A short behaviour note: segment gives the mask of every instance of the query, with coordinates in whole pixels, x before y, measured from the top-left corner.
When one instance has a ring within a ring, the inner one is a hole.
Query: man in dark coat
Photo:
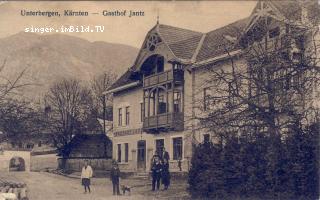
[[[120,171],[118,165],[116,161],[113,161],[113,164],[110,175],[110,178],[112,182],[113,188],[113,195],[120,195],[119,183],[120,175]]]
[[[165,147],[163,147],[162,156],[161,156],[163,161],[164,160],[166,159],[168,162],[170,159],[169,154],[165,149]]]
[[[162,166],[160,162],[160,160],[158,156],[156,156],[155,158],[154,156],[154,161],[153,161],[151,169],[152,177],[152,191],[155,191],[156,186],[158,191],[160,188],[160,182],[161,176]]]

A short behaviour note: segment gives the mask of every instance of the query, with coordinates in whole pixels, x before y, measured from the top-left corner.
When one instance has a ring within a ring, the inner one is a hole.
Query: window
[[[119,108],[118,111],[118,126],[122,126],[122,108]]]
[[[181,93],[179,92],[174,92],[174,112],[181,112]]]
[[[269,33],[269,38],[273,38],[279,36],[280,34],[280,28],[278,27],[275,28],[270,30]]]
[[[182,159],[182,147],[183,143],[182,141],[182,137],[176,137],[178,138],[173,138],[173,160],[178,160]]]
[[[126,116],[126,125],[129,125],[130,121],[130,115],[129,106],[125,108]]]
[[[125,145],[125,162],[128,162],[129,148],[129,147],[128,143],[123,144]]]
[[[141,114],[140,112],[140,119],[142,123],[144,119],[144,107],[143,103],[140,103],[140,110]]]
[[[204,134],[203,137],[203,141],[204,143],[209,142],[210,142],[210,135],[208,134]]]
[[[173,64],[173,69],[176,70],[182,70],[182,65],[179,63],[173,63],[172,66]]]
[[[230,81],[228,84],[228,89],[229,93],[228,96],[228,100],[227,104],[230,106],[233,106],[235,103],[235,96],[237,93],[237,92],[234,87],[234,86]],[[263,73],[258,73],[258,76],[261,76],[260,79],[260,80],[264,80],[261,78],[263,77],[262,74]]]
[[[167,108],[165,100],[165,96],[163,94],[159,94],[158,97],[158,114],[166,113],[167,112]]]
[[[302,53],[298,52],[294,52],[293,54],[292,52],[292,59],[293,63],[296,63],[297,64],[302,62]]]
[[[203,93],[203,103],[204,103],[203,107],[205,111],[209,109],[209,102],[210,104],[209,99],[209,88],[204,88],[203,91],[204,95]]]
[[[118,144],[117,147],[118,147],[117,154],[117,161],[120,162],[121,162],[121,144]]]

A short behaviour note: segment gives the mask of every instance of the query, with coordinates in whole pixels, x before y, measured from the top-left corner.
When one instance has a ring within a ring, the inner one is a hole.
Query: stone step
[[[140,179],[148,179],[149,177],[149,173],[143,172],[136,172],[133,177],[133,178]]]

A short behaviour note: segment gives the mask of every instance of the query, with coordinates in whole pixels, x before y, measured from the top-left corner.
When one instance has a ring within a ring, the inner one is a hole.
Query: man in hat
[[[110,178],[112,182],[113,188],[113,195],[120,195],[119,184],[120,175],[120,171],[117,163],[114,159],[112,162],[112,167],[110,175]]]

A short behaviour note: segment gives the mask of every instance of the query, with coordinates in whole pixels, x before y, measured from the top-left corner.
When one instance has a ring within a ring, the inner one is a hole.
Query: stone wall
[[[31,163],[30,170],[33,171],[41,171],[47,169],[57,169],[58,165],[58,156],[57,158],[56,154],[47,154],[45,155],[41,155],[31,156]]]
[[[30,151],[11,151],[3,150],[5,151],[0,151],[0,171],[9,171],[10,160],[15,157],[19,157],[23,159],[25,164],[25,171],[30,171]]]
[[[110,159],[100,158],[102,159],[96,158],[98,159],[74,158],[70,158],[65,160],[65,165],[64,169],[69,172],[79,172],[81,171],[83,166],[84,166],[84,161],[87,160],[88,160],[89,165],[93,168],[93,171],[97,170],[100,171],[108,171],[111,169],[112,165],[112,160]],[[63,159],[59,158],[58,161],[58,168],[61,169],[63,168]]]

